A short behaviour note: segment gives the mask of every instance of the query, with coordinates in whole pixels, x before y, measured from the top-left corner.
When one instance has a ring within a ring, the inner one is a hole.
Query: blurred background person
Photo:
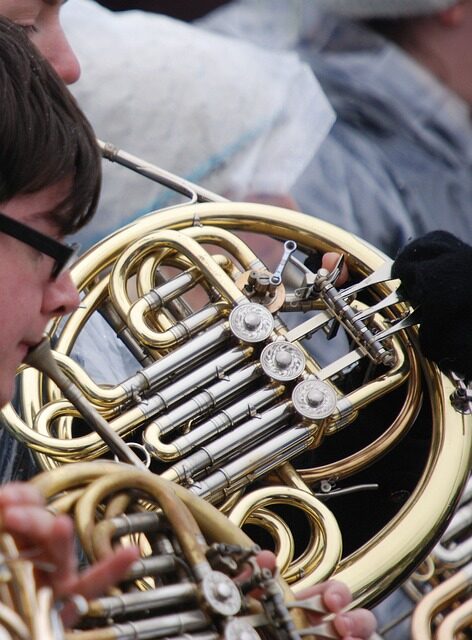
[[[470,242],[472,237],[472,128],[470,114],[472,99],[472,72],[468,63],[472,49],[472,3],[468,0],[293,0],[286,2],[240,0],[219,8],[198,23],[219,32],[248,38],[259,45],[294,49],[311,67],[336,112],[337,120],[328,137],[292,190],[300,210],[332,222],[360,236],[392,256],[410,239],[439,228],[447,230]]]
[[[64,28],[82,67],[82,77],[71,89],[92,123],[98,136],[135,155],[232,199],[245,199],[251,194],[267,194],[278,203],[292,203],[284,197],[308,164],[335,120],[333,112],[311,71],[293,52],[276,52],[219,34],[210,34],[200,26],[186,23],[166,16],[135,11],[112,12],[92,0],[69,0],[61,10]],[[156,184],[125,169],[105,162],[104,183],[98,214],[93,226],[81,233],[78,240],[87,247],[142,214],[169,204],[168,193]]]

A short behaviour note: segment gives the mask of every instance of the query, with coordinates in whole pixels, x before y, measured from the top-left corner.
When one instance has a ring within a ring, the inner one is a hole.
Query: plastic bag
[[[334,114],[311,70],[292,53],[268,51],[237,39],[210,33],[201,28],[162,16],[135,11],[114,13],[89,0],[71,0],[63,8],[63,26],[82,65],[82,77],[72,90],[93,124],[98,137],[146,160],[235,200],[253,193],[283,194],[290,189],[326,136],[334,120]],[[121,167],[104,163],[104,184],[99,211],[91,225],[81,232],[78,238],[86,247],[141,214],[168,204],[167,195],[158,185]]]

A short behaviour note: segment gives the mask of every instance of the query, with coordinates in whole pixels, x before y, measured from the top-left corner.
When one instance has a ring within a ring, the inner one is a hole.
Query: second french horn
[[[185,487],[217,506],[238,526],[248,526],[252,536],[275,549],[283,575],[297,590],[333,575],[345,581],[353,592],[355,604],[373,603],[406,577],[434,543],[457,502],[470,466],[472,436],[470,417],[451,400],[456,390],[454,381],[422,357],[415,343],[415,315],[398,292],[398,282],[391,279],[391,262],[366,243],[322,221],[288,210],[256,204],[233,203],[196,190],[192,202],[152,213],[117,232],[86,253],[73,268],[73,277],[82,294],[82,306],[64,321],[55,322],[49,331],[55,362],[97,412],[112,435],[104,438],[81,420],[69,399],[76,396],[70,387],[66,398],[48,376],[30,367],[20,373],[21,417],[10,407],[3,412],[14,434],[34,450],[44,469],[113,453],[140,466],[148,460],[152,471]],[[107,322],[108,336],[135,362],[126,380],[98,383],[73,359],[76,342],[92,318],[98,315]],[[336,285],[337,274],[316,267],[317,256],[331,250],[345,256],[352,280],[344,289]],[[108,148],[106,154],[144,174],[159,180],[154,167]],[[187,195],[193,186],[183,183],[177,190]],[[269,252],[279,257],[271,263],[264,256]],[[135,442],[131,452],[120,441]],[[166,184],[174,183],[167,174],[161,180]]]
[[[32,482],[48,500],[49,507],[57,513],[67,513],[73,517],[81,546],[89,562],[93,563],[108,556],[116,545],[132,543],[139,546],[141,553],[122,585],[103,597],[89,601],[75,595],[67,605],[74,605],[79,616],[74,630],[56,636],[55,640],[139,640],[164,638],[176,640],[258,640],[262,637],[277,640],[300,640],[302,635],[312,637],[318,631],[328,638],[336,638],[329,622],[310,628],[307,619],[286,584],[256,562],[257,550],[250,539],[213,507],[184,489],[148,472],[112,462],[98,461],[53,470],[36,476]],[[316,598],[312,605],[321,613],[326,612]],[[257,602],[249,595],[255,588],[261,594]],[[36,635],[27,640],[46,640],[46,636]]]

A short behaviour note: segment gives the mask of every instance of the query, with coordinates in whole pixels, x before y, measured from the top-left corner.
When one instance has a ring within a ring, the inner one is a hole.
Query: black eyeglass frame
[[[10,236],[53,258],[54,264],[51,274],[51,278],[55,280],[65,271],[69,269],[77,256],[81,246],[77,243],[66,244],[60,242],[0,212],[0,232]]]

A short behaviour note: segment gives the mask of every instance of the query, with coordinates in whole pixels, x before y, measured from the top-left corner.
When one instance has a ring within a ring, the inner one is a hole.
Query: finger
[[[49,560],[56,568],[55,572],[50,577],[51,585],[56,592],[59,588],[59,585],[76,576],[78,563],[74,539],[74,529],[72,521],[68,516],[58,516],[54,517],[49,537],[43,542],[44,552]]]
[[[88,599],[98,597],[107,591],[109,587],[115,585],[124,579],[131,566],[139,557],[139,549],[132,547],[125,547],[117,550],[114,554],[94,565],[80,574],[75,580],[63,585],[63,591],[62,595],[68,595],[73,593],[81,595]]]
[[[377,627],[376,619],[372,612],[364,609],[357,609],[350,612],[337,615],[334,620],[334,626],[341,637],[347,640],[366,640],[371,637]]]
[[[258,566],[262,569],[269,569],[273,574],[276,569],[276,558],[274,554],[270,551],[266,550],[258,551],[256,559]],[[242,582],[250,578],[253,570],[250,564],[246,564],[242,571],[238,574],[237,579],[238,582]]]
[[[350,590],[344,583],[334,580],[330,580],[318,584],[302,591],[297,594],[297,598],[301,600],[307,600],[322,597],[322,606],[324,606],[327,613],[337,613],[351,603],[352,599]],[[305,613],[311,625],[319,624],[325,614],[319,614],[307,609]]]
[[[330,581],[320,583],[302,591],[297,595],[298,599],[305,600],[320,595],[323,597],[323,601],[326,607],[330,612],[337,613],[351,602],[352,598],[351,594],[347,586],[342,582],[334,580],[328,580]]]
[[[139,549],[132,547],[120,548],[115,554],[95,565],[69,581],[64,581],[58,590],[57,595],[63,598],[75,595],[80,595],[87,599],[93,599],[105,594],[110,587],[114,586],[123,580],[128,572],[131,566],[139,557]],[[61,613],[63,623],[66,627],[70,627],[77,621],[78,615],[77,610],[72,601],[66,603]]]
[[[55,588],[55,584],[76,574],[77,564],[74,544],[73,523],[67,516],[55,516],[41,506],[30,506],[24,507],[7,507],[4,511],[4,529],[13,535],[20,549],[30,549],[36,552],[33,560],[37,559],[39,568],[38,578],[42,584],[47,584]],[[41,571],[41,562],[45,562],[51,566],[50,570]]]
[[[267,569],[273,574],[276,570],[276,556],[270,551],[266,550],[258,551],[256,558],[257,564],[262,570]],[[253,572],[253,565],[246,563],[242,571],[236,576],[235,580],[239,585],[250,579]],[[260,588],[255,588],[250,591],[251,596],[256,599],[260,599],[264,593]]]
[[[25,539],[36,543],[47,540],[51,533],[55,517],[40,505],[29,505],[22,505],[6,506],[3,508],[2,521],[3,529],[14,535],[18,534]]]
[[[337,261],[339,260],[340,254],[332,252],[328,252],[323,255],[322,262],[322,266],[329,271],[332,271],[336,265]],[[348,280],[349,274],[348,269],[346,264],[344,263],[342,267],[340,276],[337,279],[335,284],[338,286],[344,284]]]
[[[276,556],[271,551],[265,550],[261,550],[257,555],[257,563],[261,569],[269,569],[273,574],[276,569]]]
[[[325,605],[329,611],[336,613],[351,603],[352,597],[350,590],[344,583],[335,580],[331,580],[324,584],[323,600]]]
[[[6,485],[0,489],[0,509],[10,506],[31,505],[35,505],[40,506],[45,504],[45,501],[42,495],[37,488],[23,483],[13,482]]]

